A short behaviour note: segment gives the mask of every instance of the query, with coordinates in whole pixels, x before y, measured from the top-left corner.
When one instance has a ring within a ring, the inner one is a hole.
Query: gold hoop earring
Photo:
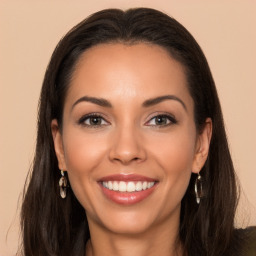
[[[60,193],[61,198],[64,198],[62,199],[66,198],[67,184],[67,178],[66,178],[63,170],[61,170],[61,174],[62,176],[59,181]]]
[[[199,172],[198,171],[198,175],[195,181],[195,190],[196,200],[197,204],[200,204],[201,199],[203,196],[203,189],[202,178]]]

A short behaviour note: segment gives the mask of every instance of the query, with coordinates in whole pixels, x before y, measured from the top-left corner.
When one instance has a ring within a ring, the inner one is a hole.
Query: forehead
[[[126,101],[130,99],[137,100],[143,100],[165,94],[175,94],[183,97],[190,101],[191,99],[187,87],[187,82],[185,74],[184,67],[177,61],[163,48],[152,44],[140,43],[132,45],[127,45],[119,43],[113,43],[111,44],[103,44],[95,46],[89,49],[82,54],[75,68],[68,92],[67,98],[74,100],[84,95],[95,96],[110,99],[116,97]]]

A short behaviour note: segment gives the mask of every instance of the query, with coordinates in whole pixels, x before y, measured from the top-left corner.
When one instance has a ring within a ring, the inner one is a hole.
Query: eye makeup
[[[91,113],[84,115],[78,120],[78,124],[84,126],[88,128],[102,128],[100,127],[106,126],[110,124],[102,114],[98,113]]]
[[[85,115],[84,115],[78,120],[78,124],[88,128],[102,128],[111,124],[106,118],[103,114],[95,112],[91,113],[89,113]],[[172,115],[168,113],[156,112],[158,113],[154,113],[146,123],[144,123],[145,126],[152,127],[162,128],[177,124],[177,122],[176,118]]]

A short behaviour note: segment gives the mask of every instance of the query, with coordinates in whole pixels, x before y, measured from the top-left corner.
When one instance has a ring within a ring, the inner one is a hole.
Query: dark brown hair
[[[85,256],[85,245],[90,236],[85,212],[69,187],[66,200],[60,199],[58,183],[60,176],[51,133],[51,121],[56,118],[61,125],[63,108],[67,90],[76,64],[82,53],[91,47],[103,43],[120,42],[126,44],[131,44],[142,42],[158,45],[166,49],[170,55],[184,66],[188,83],[189,91],[194,101],[194,117],[196,126],[199,133],[207,117],[211,117],[213,124],[213,133],[208,158],[201,172],[204,183],[204,197],[198,207],[196,203],[194,191],[195,176],[192,174],[190,183],[181,204],[181,212],[179,237],[188,255],[219,255],[231,255],[231,247],[235,247],[234,218],[237,201],[237,188],[234,169],[230,155],[224,127],[221,109],[215,85],[206,59],[198,44],[189,32],[179,23],[174,19],[159,11],[146,8],[138,8],[125,11],[114,9],[108,9],[95,13],[70,30],[59,43],[53,53],[44,78],[39,105],[37,143],[33,167],[24,196],[21,219],[23,238],[23,252],[25,256],[69,255]]]

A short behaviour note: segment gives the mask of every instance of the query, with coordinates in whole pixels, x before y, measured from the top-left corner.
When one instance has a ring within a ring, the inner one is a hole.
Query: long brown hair
[[[208,158],[201,172],[204,183],[204,197],[198,207],[195,199],[194,188],[195,176],[192,174],[189,186],[181,203],[181,213],[179,238],[184,246],[184,250],[190,255],[207,255],[218,256],[231,254],[231,247],[234,236],[234,218],[237,201],[237,187],[235,174],[229,150],[219,101],[215,85],[206,59],[198,44],[189,32],[179,23],[174,19],[159,11],[146,8],[138,8],[125,11],[114,9],[108,9],[95,13],[70,30],[59,43],[54,51],[44,77],[39,106],[37,142],[35,156],[31,174],[27,182],[22,209],[21,221],[23,236],[23,252],[25,256],[70,255],[85,255],[85,245],[90,236],[85,212],[69,187],[66,200],[60,199],[58,183],[60,176],[51,133],[51,121],[56,118],[61,126],[62,121],[63,107],[68,87],[77,62],[82,53],[94,45],[103,43],[120,42],[126,44],[131,44],[141,42],[147,42],[158,45],[166,49],[170,55],[184,66],[188,83],[189,91],[194,101],[195,108],[194,115],[195,124],[199,133],[207,117],[211,117],[213,124],[212,138]]]

